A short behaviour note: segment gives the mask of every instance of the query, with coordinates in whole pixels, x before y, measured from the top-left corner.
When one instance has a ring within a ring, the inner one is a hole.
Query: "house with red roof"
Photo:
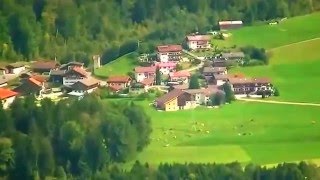
[[[70,86],[75,83],[79,81],[87,78],[88,76],[87,72],[82,68],[76,67],[73,68],[69,70],[64,74],[63,81],[63,85],[68,86]]]
[[[40,60],[38,61],[37,61],[33,63],[32,62],[31,68],[33,72],[36,72],[41,74],[42,73],[50,73],[50,71],[56,69],[60,66],[58,62],[54,61]]]
[[[219,24],[220,30],[223,31],[234,29],[237,29],[242,27],[243,26],[243,22],[241,21],[220,21]]]
[[[180,45],[160,45],[162,46],[157,46],[157,56],[159,61],[162,62],[176,61],[180,61],[182,58],[182,46]]]
[[[140,67],[136,67],[135,70],[135,78],[137,82],[142,82],[144,80],[148,78],[155,78],[156,72],[156,66],[142,67],[141,65]]]
[[[0,99],[3,109],[7,109],[13,102],[18,94],[18,93],[9,89],[1,88],[0,89]]]
[[[189,71],[181,70],[183,71],[172,72],[169,74],[169,78],[170,82],[176,82],[185,84],[189,83],[189,80],[191,75]]]
[[[161,74],[167,75],[171,72],[175,71],[177,64],[177,62],[170,61],[168,62],[157,62],[154,64],[158,69],[159,67],[159,71],[161,72]]]
[[[9,74],[14,74],[18,75],[22,72],[26,70],[25,64],[21,62],[15,62],[17,63],[12,63],[6,66],[7,72]]]
[[[14,91],[15,91],[22,95],[37,95],[35,96],[41,95],[42,92],[46,89],[45,84],[44,82],[41,82],[31,77],[23,80],[21,85],[14,89]]]
[[[263,91],[273,91],[273,87],[269,78],[256,78],[238,77],[230,77],[229,80],[229,82],[233,90],[235,95],[236,95],[257,94],[258,92]]]
[[[130,86],[132,79],[128,76],[110,76],[107,80],[107,84],[110,89],[113,90],[118,91],[126,88]]]
[[[186,39],[189,49],[193,50],[202,49],[209,49],[211,48],[210,39],[211,41],[211,36],[209,35],[190,35],[186,37]]]

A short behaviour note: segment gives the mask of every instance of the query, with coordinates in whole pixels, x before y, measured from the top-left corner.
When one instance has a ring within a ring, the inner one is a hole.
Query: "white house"
[[[10,64],[6,66],[8,74],[15,74],[17,75],[24,71],[26,68],[24,64],[22,63],[14,63]]]
[[[211,48],[210,39],[211,41],[211,36],[209,35],[189,35],[191,36],[187,36],[186,39],[189,49],[193,50],[200,49],[209,49]]]
[[[155,66],[159,68],[159,70],[161,73],[162,74],[167,75],[171,72],[175,71],[177,64],[178,63],[174,62],[168,61],[170,62],[160,62],[155,64]]]
[[[176,61],[180,61],[182,58],[182,46],[180,45],[162,45],[157,47],[157,56],[159,61],[161,62]]]
[[[70,86],[77,82],[87,78],[87,73],[84,69],[76,67],[72,69],[71,69],[65,73],[65,74],[63,78],[63,85],[68,86]]]
[[[141,82],[146,79],[149,78],[154,78],[156,75],[156,66],[150,66],[148,67],[136,67],[135,70],[135,78],[137,82]]]
[[[83,96],[83,95],[92,93],[93,92],[99,87],[99,81],[93,78],[85,78],[87,79],[83,79],[71,85],[72,90],[73,91],[68,94],[70,95],[79,96]]]
[[[0,98],[3,108],[6,109],[12,104],[18,94],[18,93],[11,90],[10,89],[0,88]]]

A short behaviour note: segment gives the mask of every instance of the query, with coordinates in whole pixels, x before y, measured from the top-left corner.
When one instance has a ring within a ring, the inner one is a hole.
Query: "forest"
[[[151,132],[150,118],[146,115],[141,107],[131,103],[113,103],[105,102],[94,96],[89,96],[79,100],[62,100],[56,104],[48,99],[44,99],[39,104],[35,103],[34,97],[19,98],[11,105],[10,110],[4,110],[0,107],[0,179],[43,179],[51,177],[55,177],[59,179],[69,179],[73,178],[88,179],[111,165],[130,161],[141,151],[148,145],[150,141],[149,136]]]
[[[55,58],[63,62],[77,60],[88,64],[93,54],[107,54],[111,56],[117,56],[121,47],[136,41],[140,52],[151,52],[156,44],[171,43],[180,43],[186,34],[193,32],[198,32],[202,33],[217,28],[217,21],[222,20],[242,20],[248,25],[260,21],[283,17],[288,17],[306,14],[318,10],[320,6],[320,0],[223,0],[108,0],[0,0],[0,61],[12,62],[20,60],[51,59]]]

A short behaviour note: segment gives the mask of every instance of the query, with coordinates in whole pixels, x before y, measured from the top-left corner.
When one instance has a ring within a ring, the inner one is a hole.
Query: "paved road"
[[[320,107],[320,104],[314,103],[305,103],[293,102],[279,101],[267,100],[253,99],[239,98],[238,100],[242,101],[253,102],[267,103],[272,104],[281,104],[292,105],[305,106],[309,106]]]

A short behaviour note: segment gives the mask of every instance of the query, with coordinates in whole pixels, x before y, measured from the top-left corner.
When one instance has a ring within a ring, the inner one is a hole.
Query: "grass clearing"
[[[220,46],[230,47],[234,45],[240,46],[251,45],[258,47],[269,49],[302,41],[320,37],[320,12],[308,15],[291,18],[280,23],[280,24],[272,26],[268,25],[249,26],[238,30],[231,31],[232,36],[223,41],[219,40],[212,41],[214,44],[218,44]]]
[[[107,77],[111,75],[127,75],[128,72],[132,72],[133,71],[135,66],[138,66],[136,65],[137,59],[137,55],[134,53],[130,53],[128,54],[123,56],[105,65],[100,68],[95,70],[95,75],[96,75],[100,77]]]

